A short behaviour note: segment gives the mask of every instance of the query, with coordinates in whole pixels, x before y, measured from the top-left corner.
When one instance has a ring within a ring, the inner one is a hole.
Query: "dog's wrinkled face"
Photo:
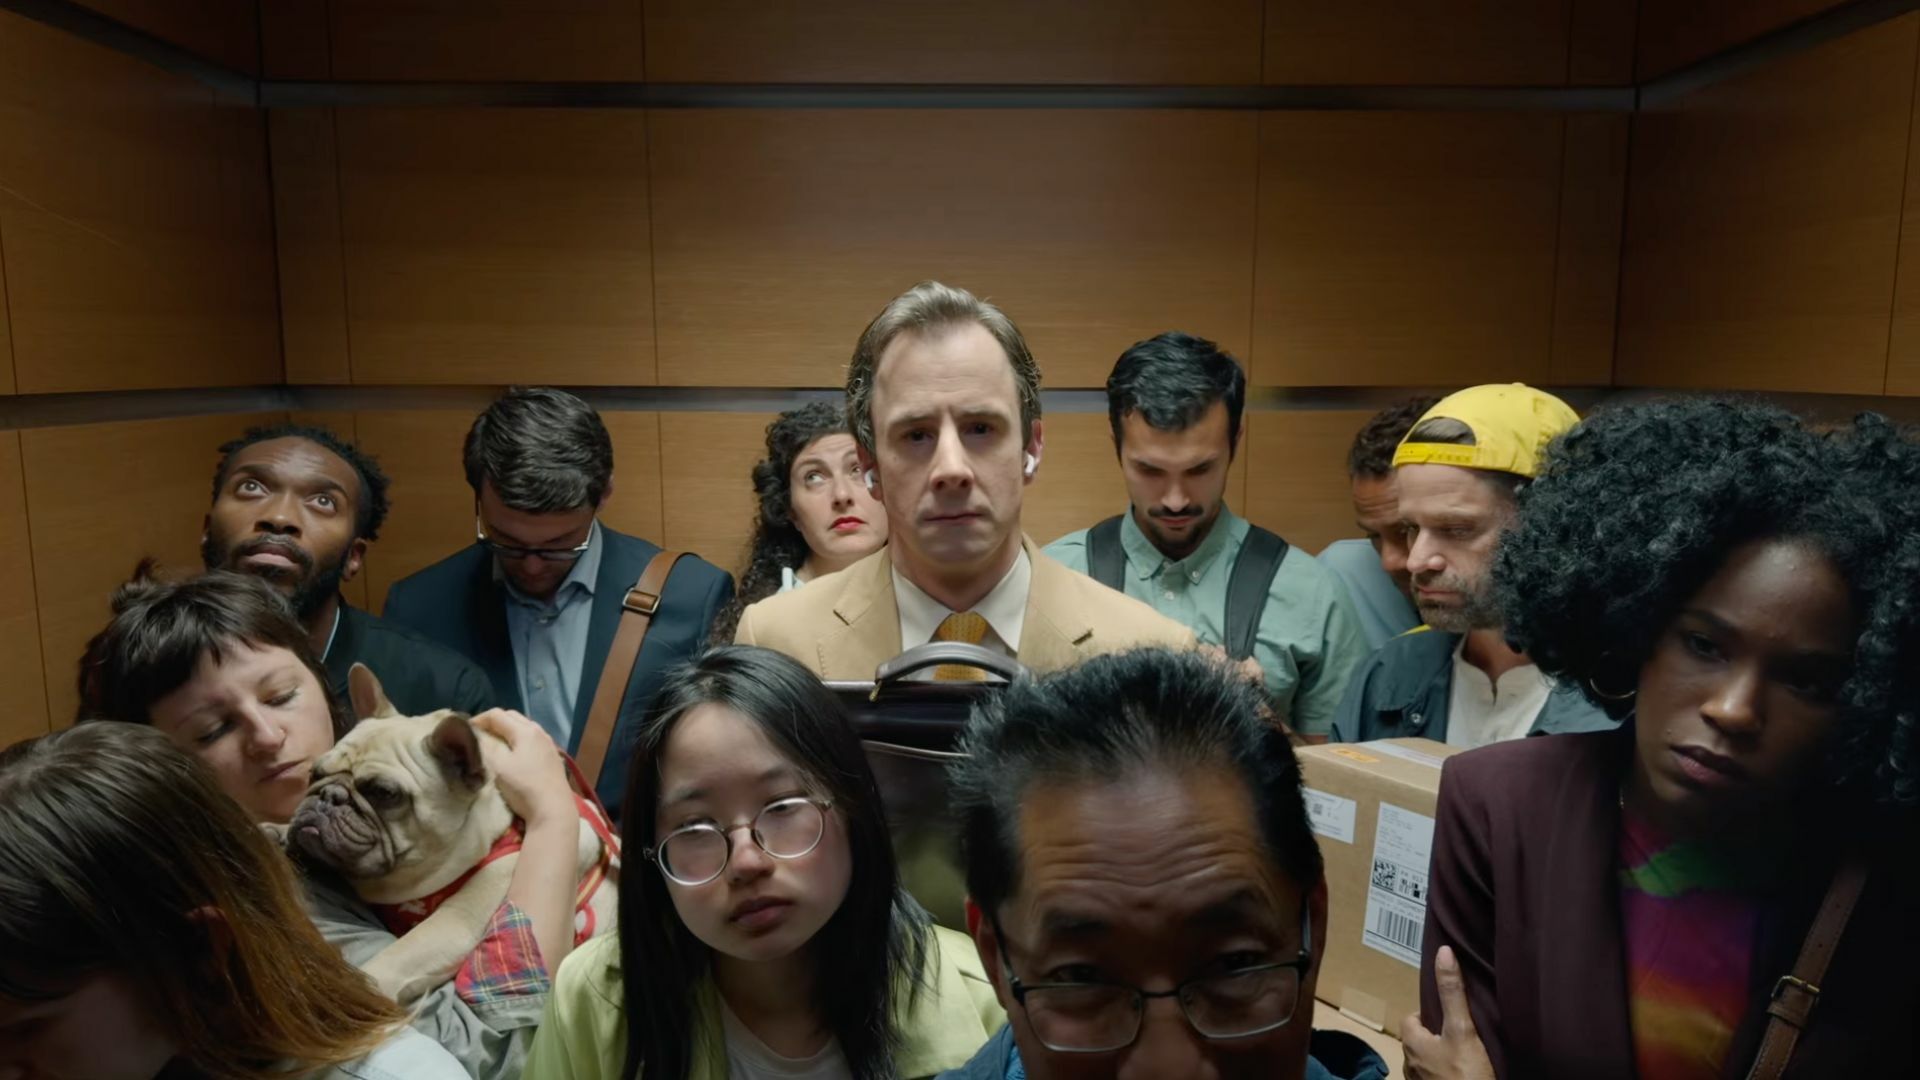
[[[394,717],[366,719],[315,763],[309,790],[291,822],[292,839],[305,853],[354,880],[386,878],[408,867],[416,856],[441,860],[456,843],[481,796],[494,797],[480,743],[465,714],[444,710],[421,717]]]
[[[356,663],[349,680],[360,723],[314,763],[308,792],[289,825],[290,840],[304,855],[343,874],[363,897],[375,903],[392,903],[430,895],[479,862],[510,825],[513,817],[492,781],[485,757],[487,745],[498,741],[476,731],[465,714],[448,710],[407,718],[394,709],[370,671]]]

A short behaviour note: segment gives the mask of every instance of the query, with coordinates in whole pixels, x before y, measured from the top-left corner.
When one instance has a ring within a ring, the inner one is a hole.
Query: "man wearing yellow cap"
[[[1499,538],[1516,513],[1516,492],[1538,473],[1547,444],[1578,422],[1577,414],[1559,398],[1522,384],[1478,385],[1444,398],[1421,417],[1397,449],[1393,459],[1415,601],[1425,625],[1392,640],[1376,652],[1351,685],[1333,725],[1336,742],[1398,737],[1424,737],[1468,748],[1531,734],[1604,729],[1616,724],[1575,688],[1559,686],[1508,644],[1489,575]]]

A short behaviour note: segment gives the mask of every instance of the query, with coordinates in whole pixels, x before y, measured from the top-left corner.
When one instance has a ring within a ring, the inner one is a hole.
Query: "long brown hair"
[[[152,728],[129,724],[85,724],[0,751],[0,996],[42,1001],[64,995],[93,973],[115,973],[138,986],[163,1027],[180,1047],[180,1062],[218,1080],[295,1076],[365,1056],[405,1022],[407,1014],[324,941],[299,903],[291,866],[202,764]]]

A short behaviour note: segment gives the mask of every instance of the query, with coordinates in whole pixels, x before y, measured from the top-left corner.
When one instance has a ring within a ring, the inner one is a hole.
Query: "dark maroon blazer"
[[[1517,1080],[1623,1080],[1634,1077],[1617,858],[1620,780],[1633,749],[1632,724],[1611,732],[1541,736],[1502,743],[1454,756],[1444,766],[1438,800],[1422,981],[1423,1018],[1431,1030],[1441,1027],[1432,960],[1440,944],[1451,945],[1463,969],[1473,1018],[1499,1077]],[[1920,895],[1913,867],[1920,851],[1879,838],[1865,840],[1863,815],[1825,814],[1817,799],[1807,798],[1809,825],[1791,843],[1796,870],[1763,915],[1748,1013],[1735,1035],[1724,1076],[1745,1077],[1764,1029],[1766,1004],[1777,978],[1789,972],[1845,846],[1861,842],[1879,855],[1822,984],[1823,993],[1785,1075],[1794,1079],[1920,1075]]]

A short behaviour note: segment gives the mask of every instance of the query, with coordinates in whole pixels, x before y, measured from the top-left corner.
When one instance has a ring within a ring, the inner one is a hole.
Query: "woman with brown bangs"
[[[160,1076],[222,1080],[453,1080],[467,1074],[444,1049],[406,1026],[407,1016],[323,940],[300,908],[290,865],[204,766],[152,728],[125,724],[87,724],[0,751],[0,1080],[147,1080]]]

